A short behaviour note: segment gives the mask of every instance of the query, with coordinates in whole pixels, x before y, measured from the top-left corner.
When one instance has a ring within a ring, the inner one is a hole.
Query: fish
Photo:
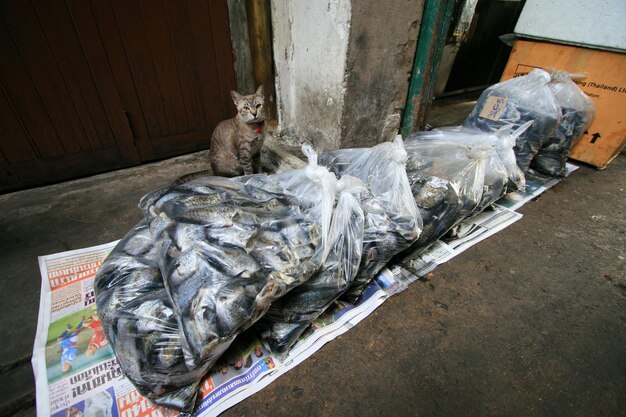
[[[417,205],[425,209],[431,209],[443,203],[448,193],[449,181],[433,176],[431,176],[420,182],[420,185],[415,184],[413,188],[414,196]]]
[[[134,231],[136,232],[123,242],[123,251],[126,253],[135,257],[140,256],[151,250],[153,246],[153,240],[150,231],[149,227],[142,227]]]
[[[209,263],[229,277],[249,278],[259,271],[260,267],[253,257],[249,255],[244,251],[233,248],[227,248],[225,247],[218,249],[206,243],[203,242],[198,244],[198,253]]]
[[[267,325],[264,320],[259,322],[257,327],[259,335],[262,339],[269,347],[272,352],[276,354],[283,354],[290,350],[304,332],[310,327],[311,323],[293,323],[281,321],[268,323]]]
[[[185,333],[190,343],[191,347],[197,347],[219,339],[216,317],[215,290],[207,287],[200,287],[197,291],[195,296],[191,301],[186,317],[185,328]]]
[[[318,229],[310,224],[290,224],[280,230],[281,234],[290,246],[300,246],[307,243],[311,241],[312,233],[314,236]],[[308,226],[312,226],[308,230],[307,229]]]
[[[198,242],[203,241],[206,235],[206,227],[192,223],[178,222],[174,229],[173,235],[175,242],[177,248],[182,252],[192,249]]]
[[[253,187],[258,189],[262,189],[263,191],[275,194],[284,194],[284,191],[282,187],[279,182],[272,179],[268,176],[262,175],[256,175],[249,177],[245,183],[246,189],[249,187]]]
[[[172,212],[171,215],[176,221],[180,221],[198,224],[213,227],[228,227],[234,225],[234,218],[241,213],[240,209],[226,206],[218,206],[214,207],[210,207],[192,208],[183,213]]]
[[[250,252],[250,243],[256,240],[258,233],[258,228],[253,226],[244,225],[237,223],[229,227],[219,227],[205,228],[207,242],[226,247],[239,248],[247,252]]]
[[[226,288],[221,291],[219,296],[216,301],[215,306],[215,312],[220,333],[229,336],[235,334],[236,331],[244,325],[251,316],[253,311],[256,295],[256,291],[252,290],[248,287],[237,286],[234,288]]]
[[[179,198],[169,200],[156,207],[172,218],[178,218],[182,216],[190,210],[207,209],[218,206],[227,197],[223,197],[220,193],[214,193],[212,194],[198,194],[184,195]]]
[[[303,259],[308,259],[314,256],[315,252],[315,249],[310,245],[301,245],[292,248],[288,251],[293,255],[294,258],[298,260]]]
[[[158,238],[164,233],[170,229],[175,225],[175,222],[168,216],[165,213],[154,210],[153,215],[150,220],[149,224],[149,228],[153,238]]]
[[[155,345],[156,354],[155,361],[153,364],[155,368],[163,372],[168,372],[168,369],[173,367],[183,361],[184,357],[180,341],[178,340],[179,336],[177,332],[167,334],[161,333],[161,337]]]
[[[252,257],[265,269],[275,271],[285,270],[293,265],[296,260],[288,252],[284,251],[278,246],[268,246],[264,247],[256,248],[251,252]]]

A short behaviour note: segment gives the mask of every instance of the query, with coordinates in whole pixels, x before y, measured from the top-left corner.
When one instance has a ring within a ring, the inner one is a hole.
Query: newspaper
[[[38,325],[33,351],[33,365],[36,383],[37,415],[65,416],[138,417],[177,416],[177,412],[154,405],[139,394],[132,384],[124,377],[111,347],[104,336],[95,308],[94,279],[98,268],[118,241],[98,246],[38,257],[42,280]],[[455,238],[444,238],[419,254],[407,257],[399,264],[383,269],[368,287],[357,305],[336,301],[313,324],[285,356],[272,355],[251,330],[240,335],[203,380],[198,409],[193,416],[215,416],[257,392],[305,360],[327,343],[352,328],[393,295],[405,289],[413,282],[472,246],[522,218],[516,209],[558,182],[533,178],[528,184],[525,192],[510,193],[487,210],[460,224]],[[568,164],[568,174],[578,167]]]
[[[563,179],[555,178],[543,177],[537,174],[533,175],[530,171],[526,176],[526,186],[524,191],[509,193],[497,202],[498,205],[509,208],[511,210],[516,210],[528,202],[537,197],[548,189],[559,183]],[[566,178],[579,167],[570,163],[566,163]]]

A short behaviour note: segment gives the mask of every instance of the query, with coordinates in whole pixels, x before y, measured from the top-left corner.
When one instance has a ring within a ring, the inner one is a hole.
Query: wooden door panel
[[[19,163],[25,161],[37,159],[37,154],[35,148],[26,134],[9,101],[4,88],[0,88],[0,137],[2,140],[0,143],[0,152],[7,163]]]
[[[232,48],[229,43],[224,41],[224,37],[228,37],[229,31],[229,24],[228,11],[226,2],[217,2],[209,1],[208,3],[210,10],[210,17],[212,30],[215,41],[215,53],[219,78],[219,86],[231,86],[235,89],[235,77],[233,65],[227,66],[220,63],[228,62],[232,63]],[[223,114],[234,114],[232,99],[228,89],[220,88],[220,95],[222,102]],[[242,94],[248,94],[253,92],[242,92]]]
[[[161,137],[171,135],[166,113],[161,97],[157,75],[152,64],[152,58],[143,24],[143,20],[139,3],[135,1],[121,0],[112,0],[113,8],[123,42],[136,90],[140,100],[150,137]]]
[[[124,108],[120,98],[119,91],[112,73],[108,58],[98,29],[90,3],[82,0],[67,0],[66,4],[72,19],[79,40],[82,47],[82,52],[88,65],[89,72],[93,78],[96,86],[98,96],[102,103],[104,114],[99,115],[106,118],[112,131],[115,142],[109,145],[118,148],[121,159],[128,165],[140,163],[140,159],[133,140],[133,135],[124,112]]]
[[[185,130],[177,133],[184,133],[201,131],[207,129],[199,91],[199,83],[197,58],[194,37],[187,2],[183,1],[176,3],[170,2],[166,2],[166,11],[170,28],[170,33],[174,49],[174,53],[178,67],[178,84],[183,96],[184,106],[187,116],[187,124]]]
[[[115,140],[94,80],[83,52],[79,37],[67,6],[60,7],[54,6],[49,0],[32,0],[60,69],[64,77],[78,116],[84,130],[87,143],[81,146],[81,150],[97,149],[115,145]]]
[[[218,122],[235,114],[229,91],[236,88],[226,0],[68,0],[57,2],[42,0],[5,0],[0,3],[0,173],[0,192],[79,177],[208,148],[210,135]]]
[[[122,38],[112,6],[110,1],[93,0],[90,2],[93,16],[97,16],[96,22],[102,45],[103,51],[108,59],[113,79],[113,84],[117,86],[119,95],[126,118],[131,130],[131,135],[134,139],[141,161],[148,161],[154,159],[150,143],[148,130],[130,68],[126,55]]]
[[[150,61],[142,62],[137,64],[149,66],[153,63],[156,74],[158,89],[165,114],[170,134],[184,133],[187,129],[187,116],[183,96],[180,85],[176,58],[174,54],[173,41],[170,35],[168,19],[164,3],[158,0],[141,0],[140,6],[147,42],[146,47],[150,53]]]
[[[0,62],[0,81],[12,108],[20,118],[20,123],[26,136],[30,138],[31,144],[35,147],[36,157],[52,157],[65,153],[46,110],[14,43],[11,35],[4,22],[4,13],[0,22],[0,54],[3,58]]]
[[[18,0],[3,1],[2,6],[3,18],[12,37],[16,49],[47,112],[60,143],[63,154],[72,154],[80,152],[80,143],[78,138],[84,136],[81,126],[74,116],[70,98],[63,78],[59,70],[36,12],[33,6]]]
[[[228,118],[234,115],[234,108],[230,96],[229,89],[225,92],[228,96],[228,106],[223,107],[222,93],[219,80],[217,59],[214,53],[202,53],[205,51],[211,51],[214,47],[215,41],[211,21],[209,5],[205,0],[188,0],[189,8],[195,11],[190,16],[194,33],[199,79],[198,89],[202,99],[205,118],[209,127],[215,126],[224,118]]]

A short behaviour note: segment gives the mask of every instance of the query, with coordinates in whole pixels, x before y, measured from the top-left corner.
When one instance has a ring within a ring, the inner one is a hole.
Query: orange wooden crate
[[[593,101],[596,108],[596,117],[586,133],[576,144],[570,154],[570,158],[590,164],[602,170],[626,147],[626,54],[551,43],[517,40],[501,79],[506,80],[525,74],[534,68],[548,69],[550,67],[578,74],[587,74],[586,78],[576,81],[579,86]]]

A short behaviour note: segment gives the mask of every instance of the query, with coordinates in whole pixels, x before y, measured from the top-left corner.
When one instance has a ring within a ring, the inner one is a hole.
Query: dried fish
[[[532,169],[542,174],[554,177],[564,177],[566,173],[566,160],[573,145],[583,135],[593,120],[595,113],[595,109],[592,101],[576,84],[572,79],[581,78],[582,76],[561,71],[554,71],[551,76],[551,81],[548,85],[561,109],[562,119],[554,135],[547,140],[534,158],[531,164]]]
[[[422,218],[414,201],[406,171],[407,155],[400,137],[393,142],[380,144],[371,148],[359,149],[346,149],[320,154],[320,163],[339,176],[349,175],[361,179],[366,185],[368,192],[362,194],[361,203],[365,214],[362,258],[358,272],[349,289],[341,297],[350,302],[355,302],[375,275],[390,261],[392,257],[405,249],[420,236],[422,225]]]
[[[296,170],[276,178],[262,175],[229,179],[211,177],[199,178],[149,193],[139,202],[146,218],[120,242],[105,261],[96,278],[97,298],[105,329],[123,370],[140,392],[159,404],[176,407],[187,412],[192,410],[200,379],[239,334],[264,315],[275,300],[306,280],[320,268],[325,250],[321,243],[328,240],[324,219],[329,219],[328,199],[323,190],[334,193],[336,178],[323,168],[310,165],[308,170]],[[299,185],[313,194],[302,205],[298,199]],[[288,192],[282,184],[289,184]]]
[[[515,149],[517,163],[522,172],[526,173],[533,158],[550,137],[553,137],[560,123],[561,111],[552,93],[548,87],[551,75],[540,69],[533,69],[529,74],[496,84],[486,89],[481,95],[472,111],[462,124],[466,127],[473,128],[487,132],[494,132],[505,126],[512,125],[518,128],[530,121],[531,126],[517,138]]]
[[[97,273],[95,284],[98,311],[104,331],[114,348],[117,359],[125,374],[141,393],[157,404],[177,407],[188,412],[192,411],[200,378],[206,373],[209,367],[198,362],[191,371],[184,360],[184,352],[180,337],[180,331],[175,311],[166,292],[160,271],[157,265],[157,250],[151,240],[147,221],[143,220],[118,243]],[[137,257],[137,248],[141,248],[141,254]]]
[[[304,283],[273,303],[268,312],[255,327],[266,344],[273,352],[282,353],[291,348],[298,338],[319,315],[352,284],[360,264],[363,245],[364,216],[359,196],[366,191],[364,184],[360,181],[345,175],[340,182],[341,192],[334,210],[330,232],[330,251],[321,269]],[[291,231],[282,235],[293,235]]]

